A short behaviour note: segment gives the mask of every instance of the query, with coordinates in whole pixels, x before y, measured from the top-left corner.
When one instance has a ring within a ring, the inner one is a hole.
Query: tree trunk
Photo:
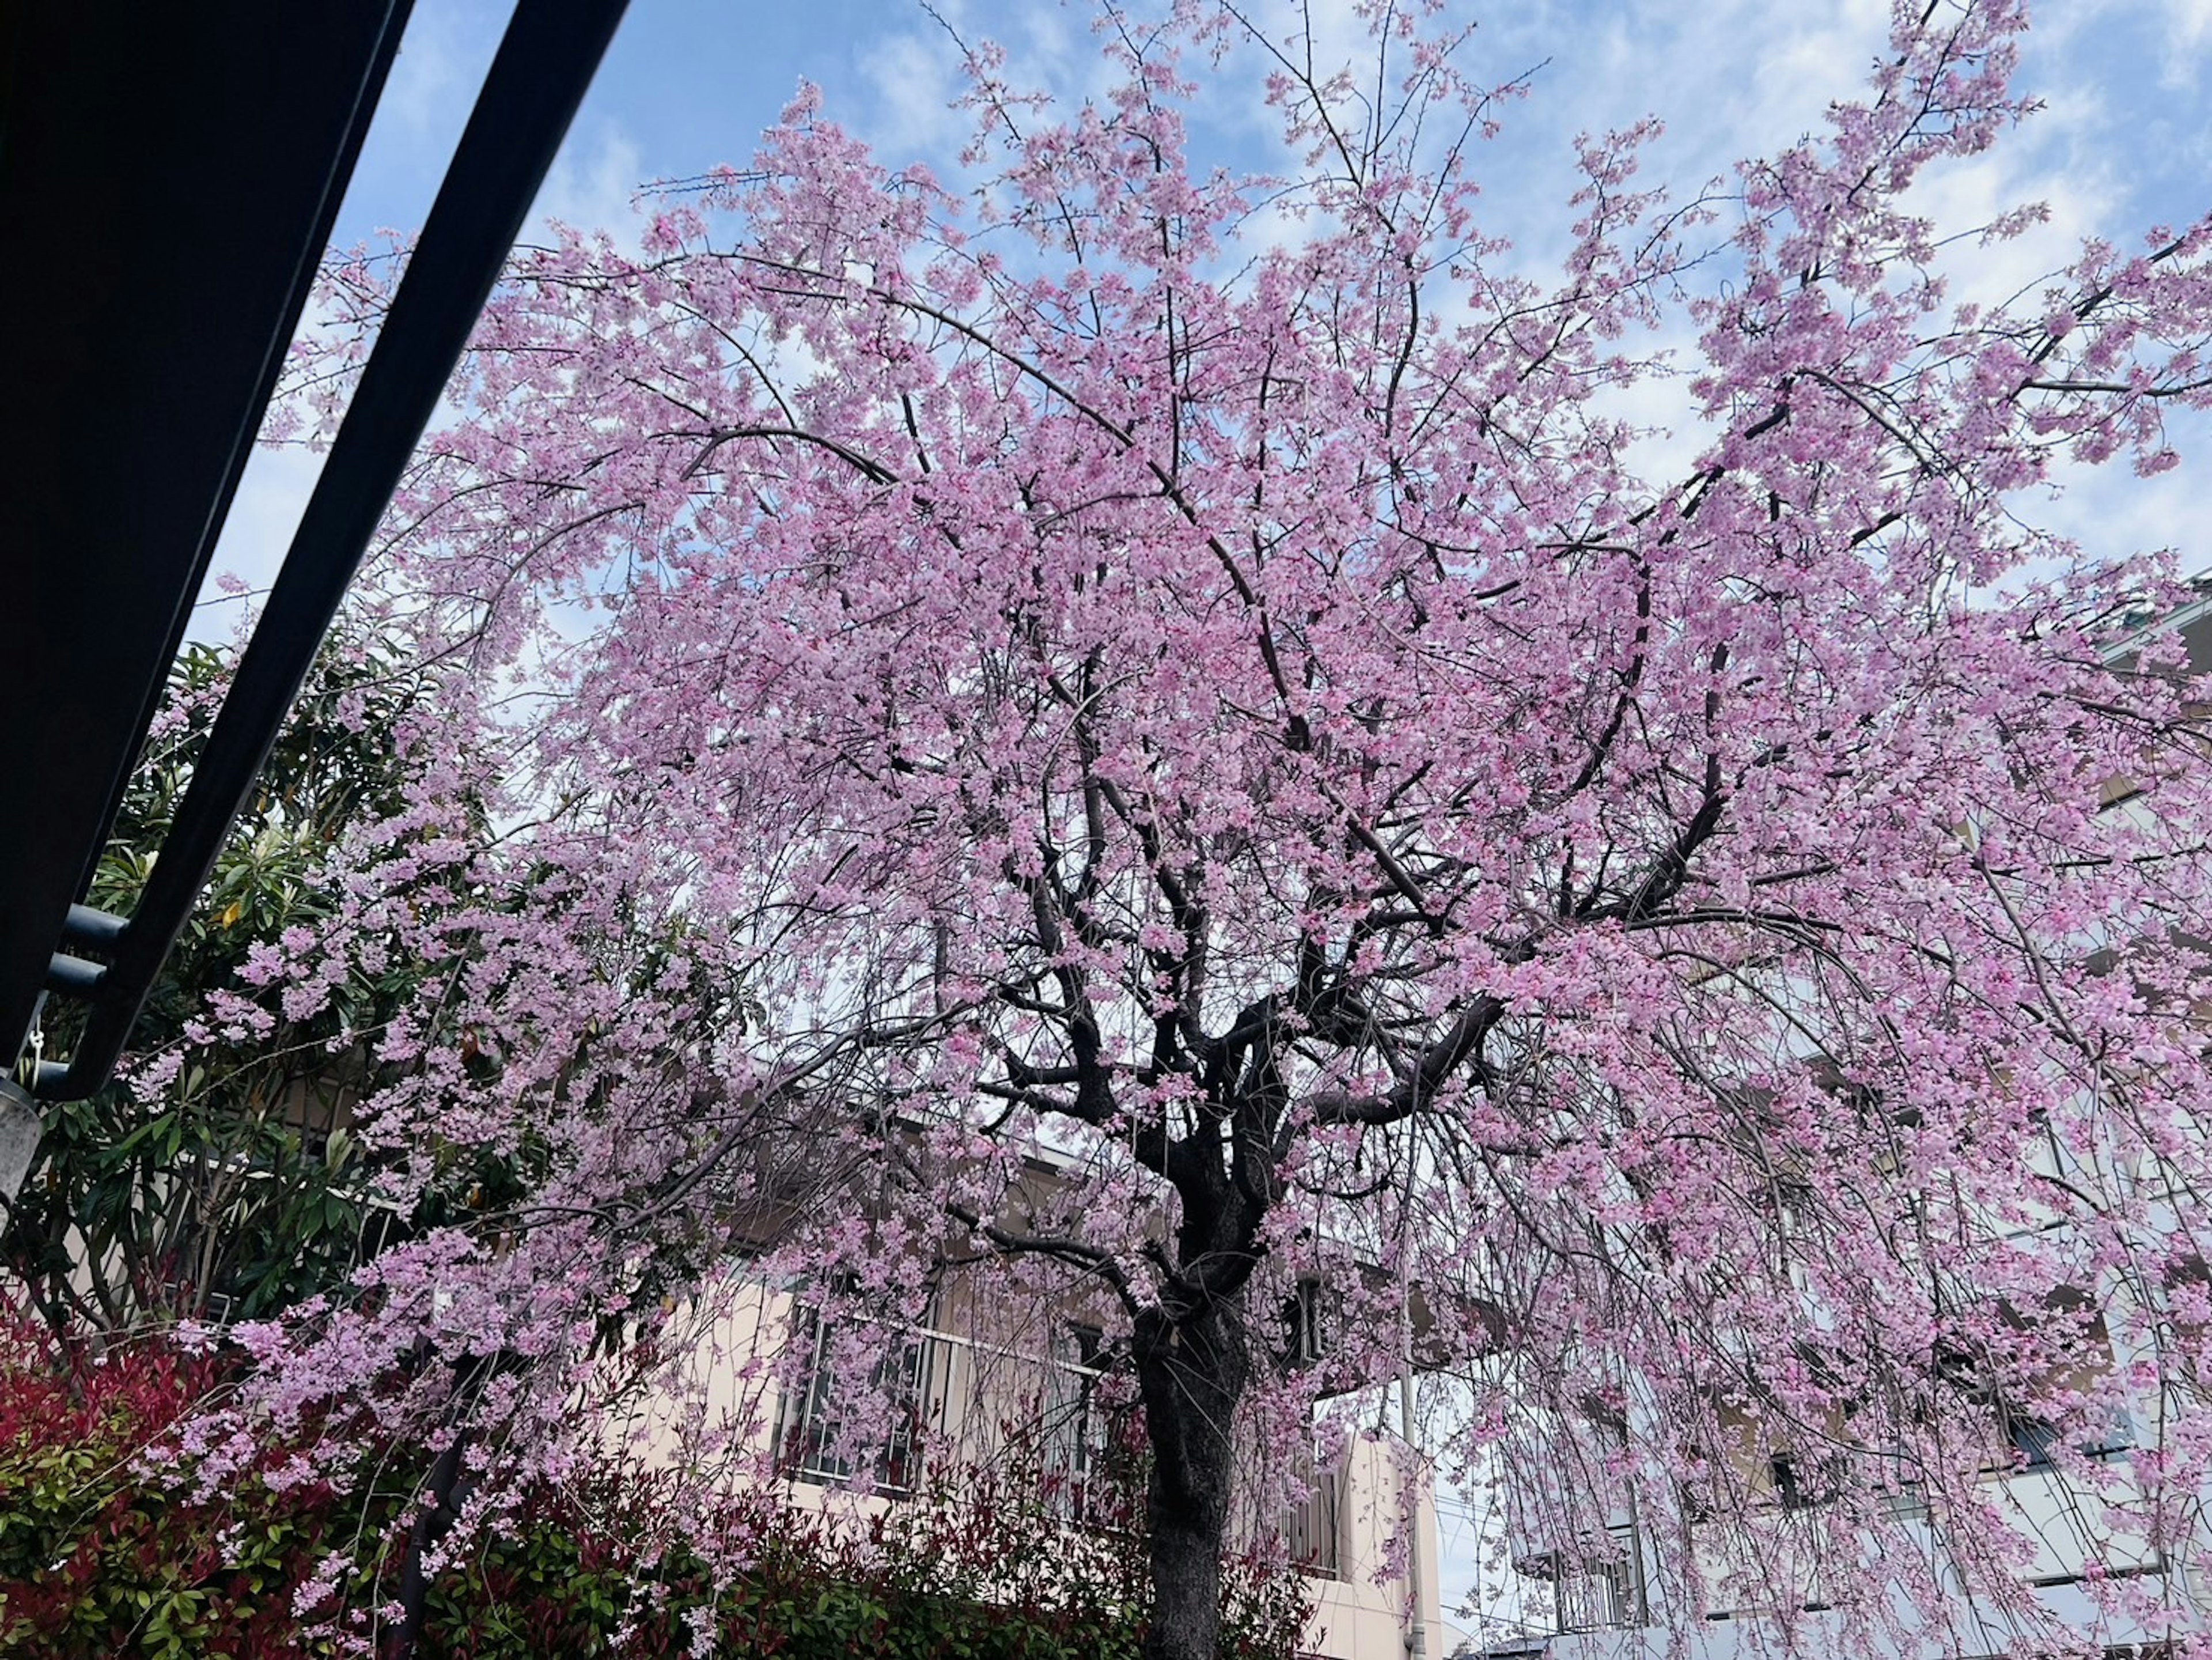
[[[426,1611],[429,1583],[424,1559],[449,1530],[454,1517],[453,1497],[463,1468],[465,1438],[458,1433],[434,1462],[428,1483],[427,1502],[416,1510],[403,1559],[396,1600],[400,1612],[398,1620],[387,1634],[383,1651],[386,1660],[413,1660],[420,1644]]]
[[[466,1472],[467,1430],[459,1423],[465,1401],[485,1378],[499,1368],[505,1354],[489,1359],[465,1357],[458,1364],[448,1412],[453,1426],[452,1438],[433,1462],[410,1532],[401,1566],[396,1600],[400,1616],[379,1648],[382,1660],[415,1660],[422,1638],[430,1585],[425,1558],[447,1536],[474,1487]]]
[[[36,1156],[42,1129],[42,1112],[27,1091],[8,1077],[0,1076],[0,1231],[4,1231],[7,1216]]]
[[[1243,1304],[1241,1295],[1219,1299],[1179,1322],[1152,1310],[1137,1322],[1135,1357],[1152,1460],[1147,1495],[1146,1520],[1153,1601],[1143,1651],[1145,1660],[1216,1660],[1221,1616],[1222,1556],[1227,1536],[1234,1459],[1231,1425],[1249,1374]]]

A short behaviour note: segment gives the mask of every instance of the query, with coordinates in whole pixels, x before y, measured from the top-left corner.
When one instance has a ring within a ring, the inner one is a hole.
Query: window
[[[1326,1359],[1335,1347],[1335,1301],[1322,1280],[1311,1274],[1299,1277],[1291,1297],[1285,1301],[1283,1310],[1285,1354],[1292,1366],[1311,1365]]]
[[[2002,1415],[2006,1438],[2013,1454],[2012,1473],[2042,1473],[2055,1468],[2055,1453],[2068,1439],[2050,1420],[2025,1413],[2008,1412]],[[2073,1446],[2083,1457],[2094,1460],[2113,1460],[2131,1450],[2135,1444],[2132,1418],[2124,1409],[2115,1409],[2094,1420]]]
[[[919,1331],[897,1334],[883,1349],[872,1365],[866,1399],[887,1402],[891,1428],[871,1455],[854,1446],[850,1415],[854,1402],[838,1399],[836,1326],[811,1310],[794,1318],[794,1338],[806,1347],[805,1369],[783,1401],[776,1438],[781,1464],[789,1475],[817,1482],[850,1481],[864,1470],[870,1485],[880,1492],[911,1492],[918,1478],[929,1342]]]
[[[1041,1427],[1046,1502],[1067,1520],[1094,1527],[1117,1529],[1128,1525],[1140,1496],[1134,1489],[1135,1467],[1130,1456],[1128,1409],[1109,1399],[1104,1387],[1108,1347],[1104,1335],[1095,1328],[1069,1325],[1056,1335]]]
[[[1584,1572],[1562,1574],[1555,1583],[1556,1627],[1562,1633],[1583,1633],[1641,1624],[1643,1620],[1635,1565],[1626,1561],[1589,1563]]]
[[[2061,1439],[2057,1430],[2046,1420],[2023,1414],[2007,1414],[2006,1420],[2007,1435],[2015,1455],[2015,1468],[2025,1472],[2045,1471],[2053,1467],[2053,1454]]]
[[[1334,1578],[1340,1572],[1339,1502],[1338,1482],[1333,1475],[1323,1475],[1312,1481],[1311,1491],[1304,1501],[1285,1506],[1281,1523],[1287,1559],[1292,1565],[1309,1576]]]
[[[2101,1420],[2101,1426],[2093,1431],[2081,1444],[2080,1450],[2086,1457],[2100,1460],[2116,1458],[2131,1450],[2136,1444],[2132,1416],[2124,1408],[2113,1408]]]
[[[1831,1461],[1817,1460],[1808,1462],[1792,1453],[1773,1455],[1769,1462],[1770,1488],[1773,1498],[1785,1513],[1798,1513],[1831,1501],[1837,1496],[1836,1466]]]

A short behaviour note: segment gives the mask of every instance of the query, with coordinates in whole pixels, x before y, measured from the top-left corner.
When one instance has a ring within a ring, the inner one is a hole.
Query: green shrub
[[[1042,1500],[987,1473],[969,1473],[856,1528],[760,1493],[678,1531],[662,1480],[643,1471],[612,1471],[529,1494],[500,1523],[460,1542],[427,1587],[419,1653],[428,1660],[537,1660],[544,1656],[668,1657],[706,1653],[798,1660],[1135,1660],[1144,1619],[1142,1544],[1131,1535],[1075,1535],[1054,1523]],[[201,1496],[180,1470],[149,1468],[148,1450],[221,1378],[221,1365],[157,1341],[59,1352],[26,1323],[0,1328],[0,1655],[69,1660],[92,1654],[157,1657],[337,1656],[392,1600],[428,1458],[387,1456],[343,1481],[277,1485],[252,1475]],[[1235,1574],[1224,1656],[1262,1660],[1291,1652],[1306,1613],[1295,1574],[1248,1567]],[[754,1541],[741,1572],[716,1575],[701,1546]],[[263,1468],[276,1471],[290,1451],[270,1447]],[[334,1578],[317,1577],[335,1554]]]

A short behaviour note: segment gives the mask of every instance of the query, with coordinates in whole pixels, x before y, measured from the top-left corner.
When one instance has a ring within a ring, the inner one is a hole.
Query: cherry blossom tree
[[[1956,1579],[2048,1649],[1984,1470],[2019,1423],[2108,1505],[2109,1535],[2185,1558],[2212,1451],[2200,1389],[2211,1304],[2203,1213],[2207,793],[2179,646],[2150,623],[2191,598],[2161,561],[2064,544],[2022,518],[2061,460],[2170,465],[2162,412],[2207,401],[2212,226],[2089,246],[2045,288],[1995,307],[1946,298],[1960,231],[2006,240],[2034,217],[1936,227],[1916,212],[1914,181],[1986,150],[2027,111],[2007,82],[2024,14],[2008,0],[1902,3],[1865,93],[1809,137],[1680,203],[1636,177],[1647,129],[1585,140],[1564,268],[1542,274],[1480,228],[1475,178],[1502,92],[1470,77],[1467,39],[1380,8],[1357,76],[1224,7],[1186,0],[1163,20],[1101,14],[1111,92],[1074,109],[1020,93],[989,51],[969,54],[975,137],[961,188],[871,155],[803,94],[749,163],[667,191],[642,250],[580,233],[520,258],[400,502],[366,608],[442,674],[438,715],[411,715],[412,800],[334,871],[331,918],[252,966],[307,1016],[333,964],[403,950],[448,967],[374,1043],[391,1077],[359,1132],[402,1159],[398,1205],[468,1179],[471,1216],[384,1255],[339,1298],[245,1334],[264,1360],[249,1410],[291,1416],[344,1394],[497,1459],[551,1459],[605,1342],[651,1330],[742,1243],[772,1273],[915,1304],[946,1260],[1104,1309],[1148,1433],[1154,1656],[1211,1656],[1238,1436],[1304,1434],[1316,1402],[1421,1367],[1459,1377],[1447,1458],[1502,1451],[1555,1571],[1602,1559],[1620,1505],[1666,1541],[1677,1609],[1729,1605],[1728,1572],[1805,1588],[1865,1645],[1942,1623]],[[1208,171],[1189,150],[1193,103],[1258,63],[1283,143],[1276,176]],[[1304,1280],[1335,1305],[1334,1349],[1307,1365],[1283,1325]],[[2125,1408],[2143,1443],[2125,1480],[2076,1450]],[[1660,447],[1629,417],[1640,392],[1679,397],[1680,435]],[[2112,1617],[2156,1620],[2157,1575],[2108,1582]],[[1891,1552],[1911,1516],[1940,1529],[1943,1562]],[[1765,1523],[1817,1495],[1818,1525]]]

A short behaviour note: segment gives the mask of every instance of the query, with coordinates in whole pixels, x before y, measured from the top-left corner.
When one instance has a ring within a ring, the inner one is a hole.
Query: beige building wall
[[[1392,1660],[1439,1656],[1438,1537],[1431,1467],[1393,1437],[1354,1437],[1334,1468],[1316,1471],[1314,1499],[1272,1521],[1303,1567],[1313,1610],[1303,1651],[1322,1660]],[[814,1341],[810,1322],[790,1294],[754,1280],[735,1280],[683,1334],[682,1384],[643,1408],[628,1430],[652,1456],[717,1464],[732,1487],[759,1483],[767,1469],[793,1503],[811,1508],[838,1498],[860,1512],[913,1500],[897,1493],[851,1494],[808,1470],[805,1364],[788,1346]],[[926,1480],[929,1459],[1031,1468],[1080,1464],[1085,1436],[1096,1451],[1098,1425],[1084,1420],[1084,1389],[1097,1377],[1040,1316],[1025,1327],[944,1294],[928,1325],[902,1338],[918,1346],[915,1481]],[[1070,1517],[1070,1554],[1079,1550],[1085,1529]],[[1084,1504],[1077,1481],[1066,1489],[1071,1511]],[[824,1453],[819,1464],[851,1463]],[[1411,1552],[1403,1548],[1412,1507]]]

